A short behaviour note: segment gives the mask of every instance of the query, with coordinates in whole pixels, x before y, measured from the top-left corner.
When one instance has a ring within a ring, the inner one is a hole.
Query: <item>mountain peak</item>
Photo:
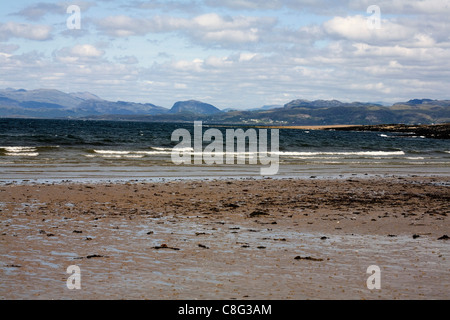
[[[223,112],[211,104],[209,104],[195,100],[190,100],[186,101],[182,101],[176,102],[173,106],[170,111],[170,113],[190,113],[207,115],[211,115]]]

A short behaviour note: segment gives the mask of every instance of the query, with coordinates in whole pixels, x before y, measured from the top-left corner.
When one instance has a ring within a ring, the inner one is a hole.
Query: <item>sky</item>
[[[417,98],[450,99],[450,0],[267,0],[263,1],[225,0],[81,1],[42,1],[16,0],[0,2],[0,88],[55,89],[67,92],[91,92],[106,100],[148,103],[170,108],[175,102],[194,99],[212,104],[221,109],[232,108],[243,110],[268,105],[283,105],[295,99],[376,102],[392,103]],[[80,11],[68,11],[69,6],[76,6]]]

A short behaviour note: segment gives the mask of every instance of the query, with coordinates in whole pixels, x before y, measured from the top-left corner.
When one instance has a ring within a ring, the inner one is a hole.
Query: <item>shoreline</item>
[[[442,280],[448,272],[449,243],[443,236],[448,235],[450,207],[450,177],[349,177],[339,180],[301,179],[274,179],[143,182],[84,184],[16,184],[0,186],[0,277],[0,299],[265,299],[449,299],[450,285]],[[77,264],[82,270],[82,290],[72,291],[66,288],[66,267]],[[382,270],[382,290],[370,291],[365,285],[369,265],[379,265]]]

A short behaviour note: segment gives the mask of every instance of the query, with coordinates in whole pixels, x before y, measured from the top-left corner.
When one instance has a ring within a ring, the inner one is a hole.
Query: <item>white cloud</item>
[[[208,66],[216,68],[223,68],[230,67],[234,64],[233,63],[228,57],[224,57],[210,56],[205,61],[205,65]]]
[[[414,35],[415,30],[400,24],[387,20],[382,20],[380,23],[380,29],[371,29],[368,25],[368,18],[363,16],[357,15],[358,16],[335,17],[323,24],[324,29],[326,33],[332,36],[338,37],[354,41],[377,42],[380,43],[396,41],[409,41]]]
[[[8,22],[3,24],[0,23],[0,40],[7,40],[10,38],[21,38],[25,39],[32,40],[42,41],[51,39],[51,35],[52,27],[45,25],[34,25],[23,23],[12,22]]]
[[[176,32],[196,42],[224,45],[235,43],[250,43],[257,42],[260,38],[263,31],[271,28],[275,24],[276,20],[272,18],[239,16],[233,17],[227,17],[221,16],[215,13],[208,13],[190,18],[168,17],[155,16],[149,19],[139,18],[135,18],[123,15],[115,16],[111,16],[101,19],[96,22],[101,31],[111,36],[118,37],[143,36],[152,33],[163,33]]]
[[[92,45],[86,44],[82,45],[77,45],[71,48],[70,52],[75,56],[82,57],[91,57],[95,58],[100,57],[104,54],[104,51],[98,49]]]
[[[80,63],[80,62],[84,63],[92,61],[96,61],[101,58],[102,58],[105,53],[104,51],[99,49],[92,45],[88,44],[79,44],[81,45],[76,45],[72,47],[66,47],[61,49],[54,52],[54,57],[57,61],[65,63]]]
[[[371,0],[350,0],[348,3],[349,8],[354,9],[366,8],[371,5],[377,5],[381,8],[381,13],[392,14],[408,15],[412,14],[425,15],[433,14],[442,15],[450,15],[450,0],[379,0],[375,1]]]
[[[239,62],[248,61],[249,61],[256,57],[258,55],[255,53],[241,53],[239,56]]]
[[[187,89],[188,87],[186,84],[182,83],[175,83],[174,86],[175,89]]]

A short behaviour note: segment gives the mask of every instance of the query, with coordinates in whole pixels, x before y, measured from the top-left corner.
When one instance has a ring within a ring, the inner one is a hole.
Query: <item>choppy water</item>
[[[175,165],[171,158],[172,150],[178,143],[170,140],[175,129],[186,128],[194,137],[194,124],[60,120],[0,119],[0,180],[5,181],[14,180],[100,178],[119,178],[124,179],[161,178],[215,177],[226,176],[243,177],[260,175],[260,165],[249,165],[247,160],[246,165]],[[321,131],[284,129],[279,131],[279,151],[272,150],[272,155],[279,156],[280,168],[278,175],[284,176],[362,174],[382,173],[387,174],[450,174],[450,141],[430,139],[418,136],[404,136],[394,133],[365,132]],[[243,153],[236,153],[236,156],[258,159],[259,154],[247,150]],[[226,129],[219,126],[204,126],[203,131],[214,127],[222,131],[225,145]],[[204,147],[211,143],[205,142]]]

